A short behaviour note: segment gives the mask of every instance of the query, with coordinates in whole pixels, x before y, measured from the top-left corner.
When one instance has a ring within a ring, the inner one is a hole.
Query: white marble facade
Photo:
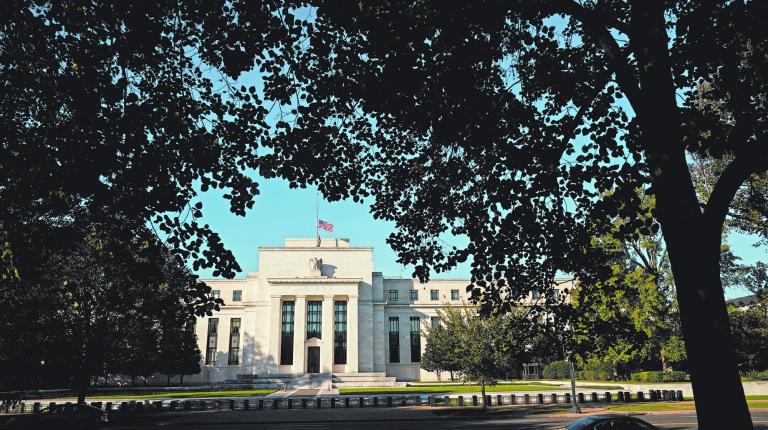
[[[351,374],[375,372],[384,372],[400,381],[435,380],[437,375],[419,369],[418,354],[412,357],[412,330],[416,324],[429,327],[438,309],[447,305],[461,305],[467,298],[468,279],[435,279],[423,284],[417,280],[386,278],[374,269],[372,248],[351,246],[348,239],[322,239],[319,247],[315,238],[286,238],[284,247],[259,247],[259,273],[249,273],[245,279],[226,280],[214,279],[204,281],[225,301],[225,306],[211,317],[199,319],[196,328],[200,349],[206,362],[201,373],[184,379],[193,382],[217,382],[235,379],[238,375],[297,374],[314,373]],[[341,332],[346,338],[346,354],[334,355],[334,339]],[[390,332],[396,332],[399,354],[391,358]],[[288,337],[283,332],[292,332],[292,346],[282,345]],[[425,347],[425,339],[419,335],[418,348],[422,353]],[[215,334],[211,333],[211,319],[215,319]],[[318,332],[319,336],[308,335],[307,329]]]

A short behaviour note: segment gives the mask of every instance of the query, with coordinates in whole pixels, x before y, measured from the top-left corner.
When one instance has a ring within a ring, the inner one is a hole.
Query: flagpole
[[[316,195],[316,220],[315,224],[316,228],[317,247],[320,247],[319,225],[319,190],[318,188]]]

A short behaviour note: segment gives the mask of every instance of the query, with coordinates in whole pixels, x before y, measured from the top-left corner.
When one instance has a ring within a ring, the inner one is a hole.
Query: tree
[[[398,230],[388,239],[404,264],[415,264],[415,275],[423,279],[471,259],[474,297],[489,307],[508,309],[531,290],[547,290],[557,270],[580,276],[590,262],[578,257],[593,233],[607,232],[615,215],[634,221],[641,205],[636,193],[638,187],[656,198],[655,218],[629,223],[620,235],[662,230],[672,270],[701,428],[753,428],[737,369],[720,276],[721,233],[731,200],[749,177],[768,168],[765,145],[766,43],[761,31],[768,9],[764,2],[630,1],[611,2],[555,0],[465,3],[420,1],[406,8],[394,2],[317,2],[294,27],[309,28],[301,50],[283,54],[275,64],[289,64],[297,106],[274,137],[275,158],[285,161],[281,171],[289,178],[314,183],[331,199],[376,197],[371,206],[375,216],[394,221]],[[688,152],[718,160],[733,155],[706,201],[697,197],[686,158]],[[695,100],[702,81],[711,88],[703,97],[719,101],[718,113]],[[465,246],[445,247],[438,238],[446,233],[468,238]]]
[[[460,308],[447,306],[439,312],[441,325],[426,331],[426,352],[421,363],[423,369],[431,371],[443,370],[460,372],[463,379],[480,384],[483,401],[483,408],[487,409],[486,386],[495,386],[499,379],[516,372],[519,364],[526,356],[529,333],[523,326],[528,326],[529,319],[521,312],[483,317],[478,316],[475,308],[465,306]],[[446,354],[441,357],[438,353]],[[426,362],[424,357],[429,358]]]
[[[157,357],[160,328],[173,329],[173,323],[168,316],[173,315],[180,329],[189,318],[217,310],[220,303],[209,296],[210,288],[198,281],[169,250],[156,240],[153,232],[145,229],[141,236],[125,239],[121,224],[93,224],[85,222],[86,216],[78,213],[77,222],[57,229],[66,237],[75,237],[75,229],[83,235],[67,249],[52,255],[42,252],[46,259],[15,259],[15,264],[24,269],[31,263],[43,265],[34,270],[22,270],[24,283],[0,293],[0,364],[0,384],[3,392],[63,386],[69,385],[76,391],[79,402],[83,402],[92,378],[117,373],[146,376],[160,369]],[[199,361],[199,350],[186,348],[177,353],[196,353],[191,358]],[[177,360],[189,359],[178,354]]]
[[[456,373],[461,372],[460,361],[460,346],[458,338],[454,337],[450,331],[441,325],[438,325],[422,331],[426,340],[425,350],[421,358],[420,367],[426,371],[435,372],[439,381],[443,372],[449,372],[452,382]]]

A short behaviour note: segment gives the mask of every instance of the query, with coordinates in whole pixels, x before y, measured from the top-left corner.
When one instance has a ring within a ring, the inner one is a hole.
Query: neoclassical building
[[[352,246],[348,239],[324,239],[318,244],[315,238],[287,238],[283,247],[259,247],[259,273],[249,273],[245,279],[225,280],[204,280],[225,303],[220,312],[197,321],[196,332],[205,362],[202,372],[190,379],[199,382],[246,381],[253,383],[264,380],[274,384],[279,378],[316,374],[332,377],[335,385],[387,385],[399,381],[432,380],[436,375],[420,370],[419,361],[426,345],[420,328],[437,323],[437,309],[447,305],[460,305],[467,300],[468,279],[436,279],[420,284],[418,280],[386,278],[373,267],[373,248]]]

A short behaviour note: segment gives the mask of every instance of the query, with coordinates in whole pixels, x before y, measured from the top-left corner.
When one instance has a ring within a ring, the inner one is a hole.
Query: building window
[[[282,301],[281,345],[280,358],[280,365],[293,365],[294,329],[294,323],[295,301]]]
[[[215,365],[216,363],[217,332],[218,324],[218,318],[210,318],[208,321],[208,328],[206,348],[206,359],[205,361],[206,365]]]
[[[212,290],[211,294],[213,299],[219,299],[220,297],[220,290]]]
[[[420,317],[410,317],[410,334],[411,356],[411,362],[420,362],[421,351],[420,338]]]
[[[321,339],[322,319],[322,301],[307,301],[307,339],[314,338]]]
[[[440,325],[440,318],[435,316],[431,317],[431,326],[432,328],[436,327]]]
[[[389,317],[389,355],[391,363],[400,363],[399,350],[399,317]]]
[[[458,299],[459,301],[459,290],[451,290],[451,300],[457,301]]]
[[[334,364],[347,364],[347,301],[334,301]]]
[[[240,332],[241,318],[232,318],[230,328],[229,354],[228,359],[228,365],[239,365],[239,350]]]
[[[413,301],[417,301],[418,299],[418,290],[411,290],[410,293],[410,300]]]
[[[396,290],[389,290],[389,302],[397,302],[398,300],[398,291]]]
[[[430,290],[430,299],[433,301],[437,301],[439,298],[438,290]]]
[[[242,300],[242,290],[233,290],[232,301],[235,302],[241,302]]]

